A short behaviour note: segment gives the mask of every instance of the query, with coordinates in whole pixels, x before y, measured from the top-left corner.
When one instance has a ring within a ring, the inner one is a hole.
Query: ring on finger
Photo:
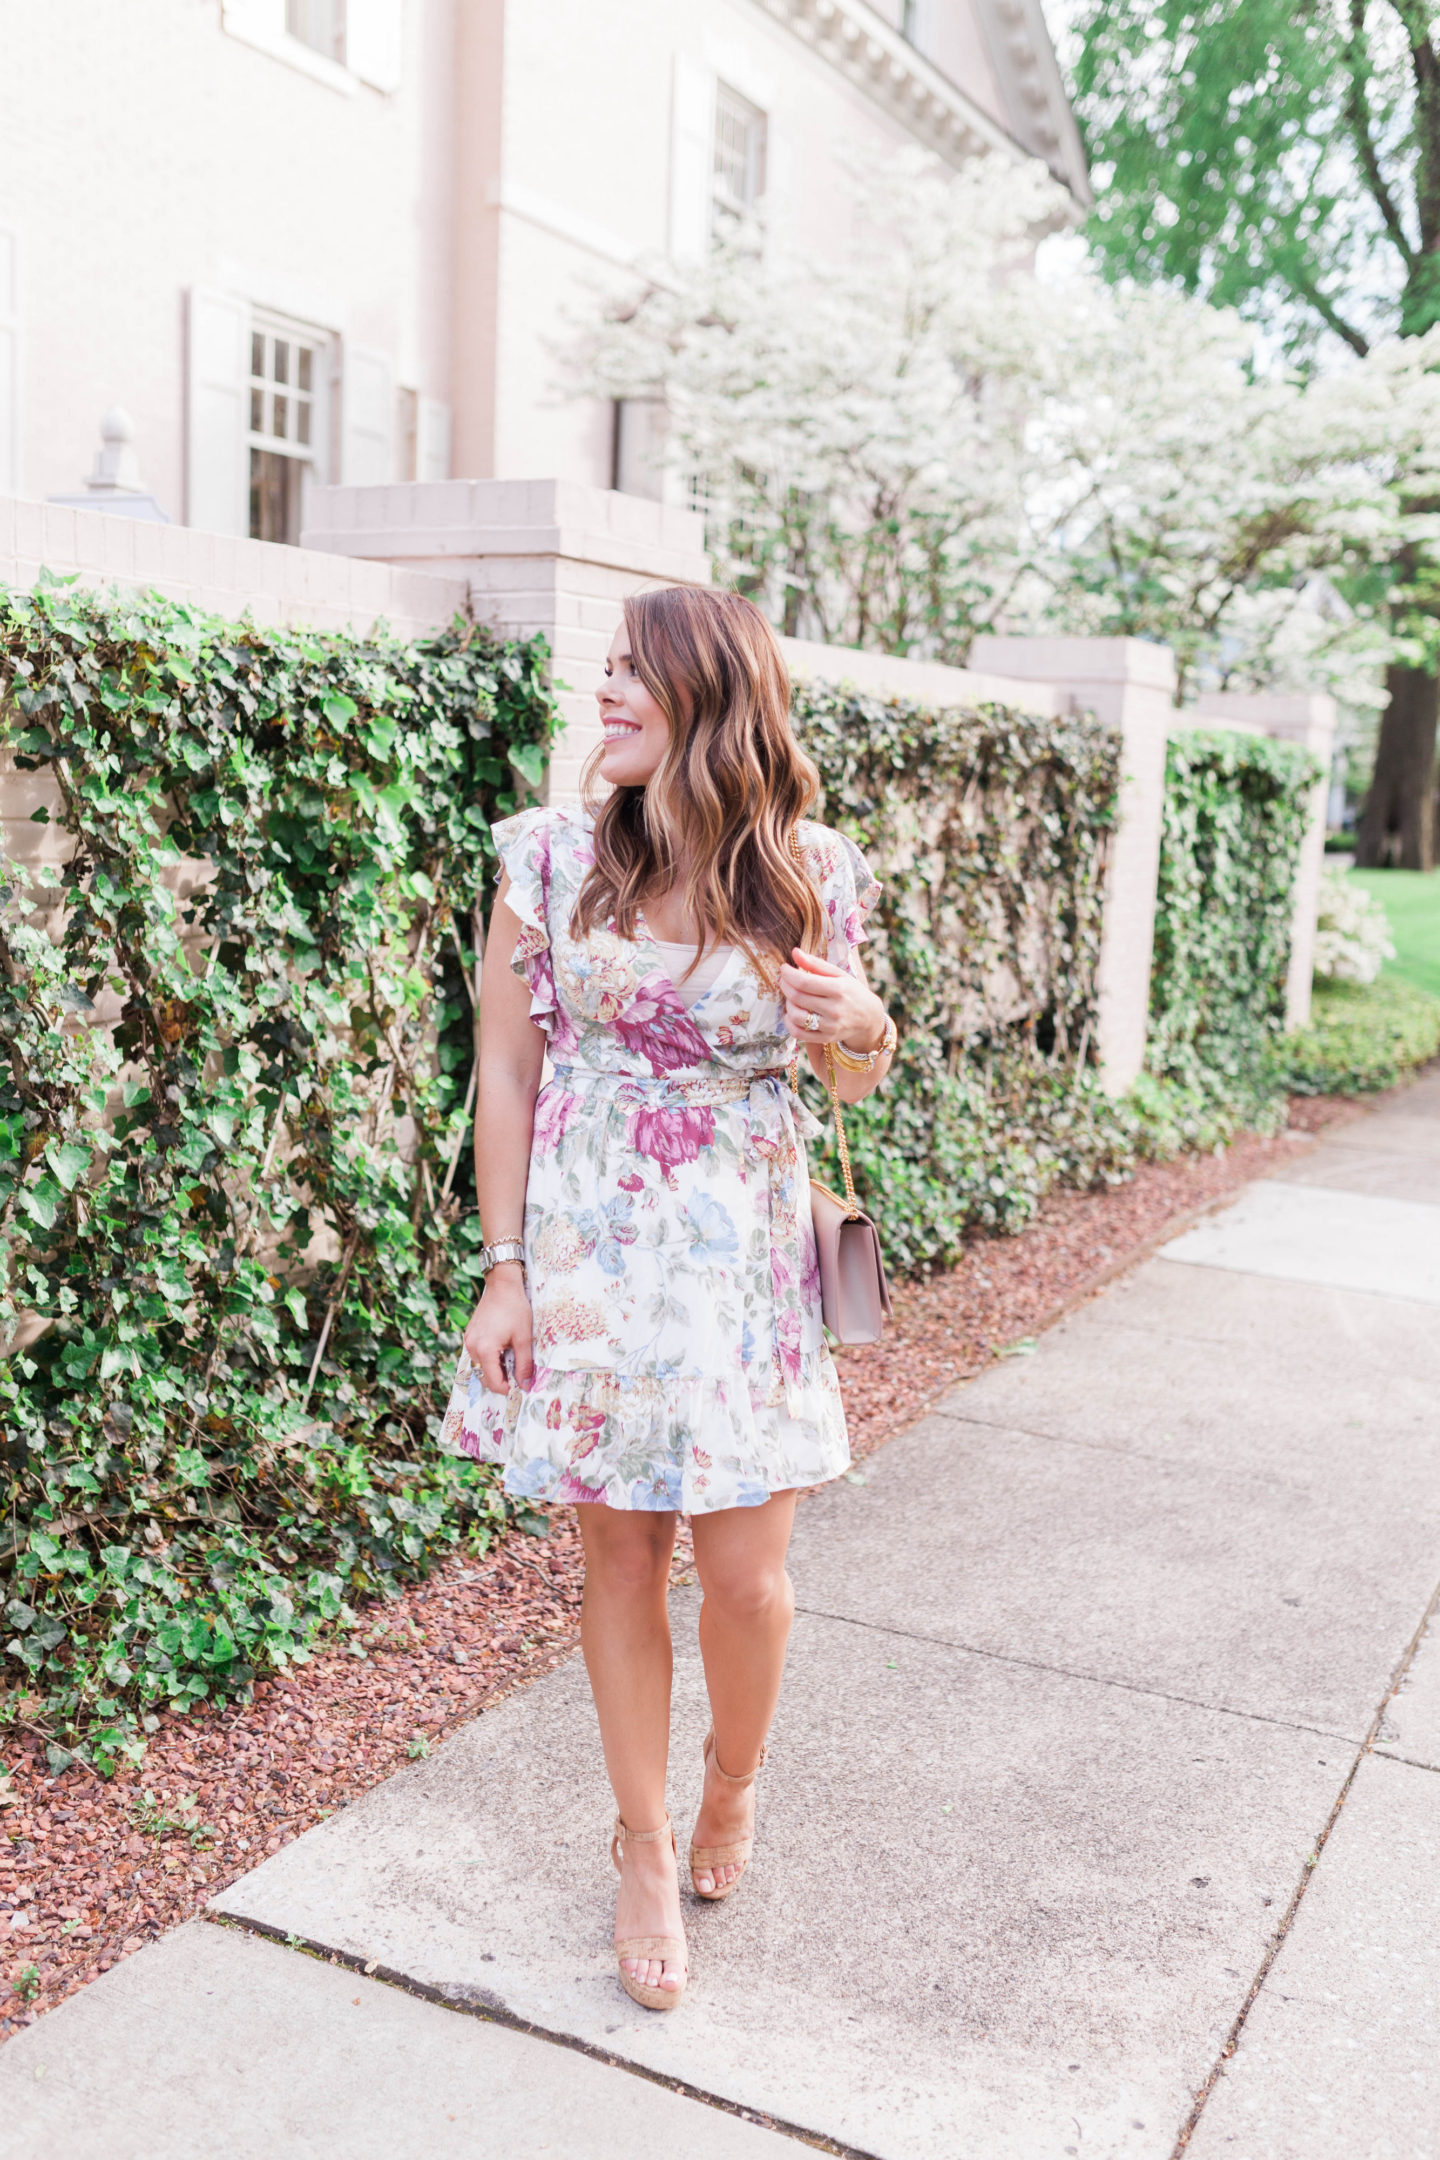
[[[813,1034],[819,1030],[821,1023],[819,1014],[811,1010],[806,1016],[805,1025],[808,1031]]]

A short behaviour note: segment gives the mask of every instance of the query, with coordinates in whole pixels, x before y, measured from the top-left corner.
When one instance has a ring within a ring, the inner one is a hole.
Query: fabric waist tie
[[[597,1093],[614,1096],[621,1106],[660,1110],[745,1104],[752,1129],[760,1136],[777,1137],[787,1123],[799,1139],[812,1140],[824,1130],[801,1099],[788,1087],[788,1069],[783,1066],[746,1073],[640,1075],[613,1073],[577,1064],[556,1065],[547,1086],[556,1085],[578,1094]]]

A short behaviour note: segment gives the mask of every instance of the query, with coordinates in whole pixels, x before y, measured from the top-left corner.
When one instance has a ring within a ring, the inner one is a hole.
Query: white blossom
[[[1383,903],[1339,869],[1327,868],[1322,876],[1317,921],[1314,970],[1318,977],[1358,984],[1371,984],[1379,975],[1383,961],[1396,956]]]
[[[1258,370],[1253,332],[1234,316],[1168,291],[1111,288],[1084,264],[1055,279],[1030,275],[1035,234],[1060,218],[1064,198],[1042,168],[979,159],[957,174],[915,150],[853,164],[853,240],[842,261],[817,261],[745,233],[698,266],[666,266],[582,340],[574,364],[579,388],[663,404],[666,461],[703,501],[717,574],[753,593],[783,627],[830,640],[963,662],[979,629],[1140,635],[1173,645],[1184,696],[1202,687],[1330,687],[1347,705],[1383,704],[1382,668],[1401,649],[1378,613],[1342,600],[1334,580],[1393,559],[1400,541],[1433,538],[1423,504],[1440,450],[1440,332],[1378,348],[1368,359],[1310,383]]]

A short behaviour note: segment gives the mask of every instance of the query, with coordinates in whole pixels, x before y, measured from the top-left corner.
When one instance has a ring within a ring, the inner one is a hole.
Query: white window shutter
[[[404,0],[347,0],[345,23],[345,62],[350,71],[370,86],[384,93],[394,92],[400,86],[403,64]]]
[[[188,319],[186,523],[202,530],[244,536],[249,532],[248,418],[250,308],[245,299],[196,286],[190,290]]]
[[[451,431],[451,410],[447,403],[423,396],[418,399],[416,423],[415,478],[422,481],[442,481],[450,478]]]
[[[714,78],[706,68],[677,53],[674,68],[669,219],[669,252],[677,263],[702,259],[709,247],[713,182]]]
[[[19,346],[17,252],[14,235],[0,229],[0,494],[19,493]]]
[[[343,351],[341,391],[341,482],[346,485],[385,485],[392,479],[395,397],[393,376],[389,360],[383,355],[346,345]]]

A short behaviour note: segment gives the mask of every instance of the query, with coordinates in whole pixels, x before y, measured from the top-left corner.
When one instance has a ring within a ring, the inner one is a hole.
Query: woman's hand
[[[512,1384],[528,1391],[534,1378],[532,1310],[526,1293],[523,1271],[518,1262],[500,1262],[487,1276],[484,1292],[464,1335],[463,1344],[472,1366],[480,1371],[488,1390],[507,1395]],[[506,1351],[513,1353],[513,1383],[505,1368]]]
[[[888,1018],[883,1003],[854,972],[841,968],[824,959],[797,948],[792,952],[792,963],[779,968],[779,984],[785,1001],[784,1020],[786,1031],[807,1049],[838,1041],[857,1054],[878,1048],[884,1037]],[[819,1021],[812,1027],[811,1016]]]

